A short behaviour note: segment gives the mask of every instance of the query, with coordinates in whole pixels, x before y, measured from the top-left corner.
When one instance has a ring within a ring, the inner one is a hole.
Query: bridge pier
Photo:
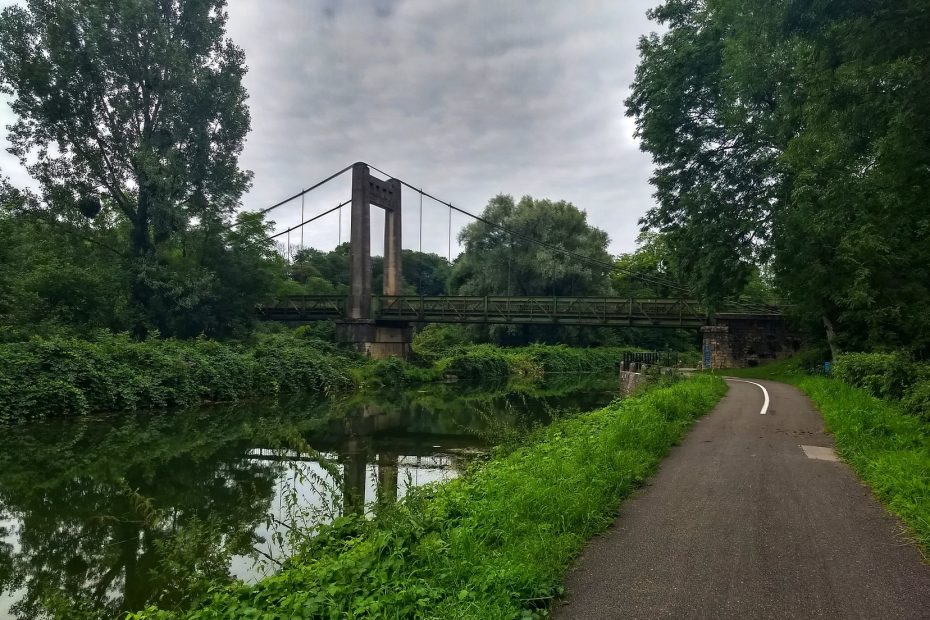
[[[704,369],[716,369],[738,367],[732,355],[729,338],[729,327],[714,325],[701,328],[703,344],[702,349],[703,355],[702,362]]]
[[[715,369],[755,366],[761,363],[785,357],[800,349],[800,338],[789,333],[784,322],[768,320],[761,318],[742,318],[718,319],[716,325],[701,327],[703,346],[703,367]]]
[[[368,166],[363,163],[353,165],[350,246],[350,298],[345,319],[337,323],[337,337],[340,342],[351,344],[359,351],[375,359],[382,359],[394,356],[405,358],[409,355],[413,329],[407,325],[381,324],[373,320],[371,302],[372,296],[371,235],[370,206],[375,205],[385,210],[383,295],[389,297],[401,295],[403,291],[401,182],[395,178],[385,182],[372,177]]]
[[[378,479],[377,488],[377,497],[380,504],[385,505],[391,505],[396,503],[398,499],[398,475],[399,471],[398,462],[398,455],[391,453],[379,453],[377,461],[377,475]]]
[[[340,455],[340,460],[342,464],[342,482],[341,486],[343,503],[342,515],[363,514],[365,505],[367,461],[366,454],[366,447],[357,439],[350,439],[347,444],[345,452]]]
[[[336,322],[338,342],[351,344],[361,353],[373,359],[385,359],[393,356],[405,359],[409,355],[413,334],[413,326],[382,325],[373,320],[343,320]]]

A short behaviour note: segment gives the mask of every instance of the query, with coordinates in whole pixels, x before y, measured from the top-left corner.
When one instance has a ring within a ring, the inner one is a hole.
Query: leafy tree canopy
[[[588,224],[586,214],[570,203],[564,201],[538,200],[525,195],[518,203],[509,195],[499,195],[491,200],[481,216],[494,225],[476,221],[466,226],[458,237],[465,250],[455,264],[450,285],[452,291],[461,295],[593,295],[605,293],[609,287],[608,273],[612,259],[607,251],[608,236],[605,232]],[[567,255],[559,250],[564,250],[585,256],[588,261]],[[533,239],[550,247],[533,243],[526,239]]]
[[[310,248],[304,248],[296,252],[289,268],[290,278],[301,286],[289,288],[295,293],[314,294],[348,294],[350,282],[350,244],[344,243],[328,252]],[[446,258],[434,254],[402,249],[402,260],[405,294],[432,295],[444,295],[452,267]],[[372,256],[372,293],[378,295],[383,289],[383,257]]]
[[[460,295],[539,295],[578,296],[607,294],[610,290],[609,270],[613,260],[607,251],[608,237],[605,232],[588,224],[586,214],[570,203],[525,197],[518,202],[508,195],[499,195],[492,199],[481,215],[488,223],[476,221],[465,227],[458,237],[465,250],[455,263],[449,286],[450,292]],[[604,332],[588,328],[492,326],[476,337],[506,344],[516,344],[536,341],[545,342],[604,343]]]
[[[225,0],[28,0],[25,5],[9,7],[0,14],[0,91],[13,96],[11,105],[18,118],[10,128],[11,148],[40,183],[43,201],[57,218],[92,217],[109,205],[113,216],[127,223],[128,233],[124,235],[132,270],[132,298],[137,312],[152,319],[152,307],[165,290],[177,286],[177,278],[162,278],[173,257],[156,253],[195,223],[208,230],[232,215],[252,175],[238,168],[238,159],[250,122],[242,79],[245,72],[244,53],[225,36]],[[196,276],[185,284],[190,289],[199,288],[205,280]]]
[[[919,0],[873,3],[854,0],[830,0],[814,4],[792,0],[669,0],[650,13],[667,30],[640,40],[641,60],[627,105],[643,144],[654,160],[657,204],[642,221],[645,228],[663,231],[682,271],[709,302],[740,293],[752,278],[755,264],[771,265],[774,282],[802,320],[825,324],[827,335],[838,348],[909,347],[921,354],[930,351],[930,270],[930,211],[926,207],[930,170],[930,6]]]
[[[617,257],[614,270],[610,274],[615,294],[625,297],[656,298],[670,298],[679,297],[688,290],[680,271],[675,255],[668,246],[667,235],[653,232],[643,232],[637,239],[638,248],[633,252],[625,253]]]

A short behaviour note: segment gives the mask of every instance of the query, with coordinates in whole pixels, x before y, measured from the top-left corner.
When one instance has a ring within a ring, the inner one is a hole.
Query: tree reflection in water
[[[205,594],[209,587],[236,578],[255,578],[273,568],[288,553],[287,531],[308,531],[344,512],[361,512],[374,503],[395,501],[408,485],[458,475],[470,457],[497,438],[542,421],[568,404],[583,410],[611,399],[611,382],[574,379],[547,389],[463,392],[440,386],[421,393],[365,394],[323,403],[298,399],[275,403],[249,403],[174,413],[60,420],[5,428],[0,463],[0,618],[99,618],[157,603],[164,608],[182,607]]]

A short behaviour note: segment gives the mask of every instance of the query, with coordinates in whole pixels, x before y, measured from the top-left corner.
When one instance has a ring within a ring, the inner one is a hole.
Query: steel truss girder
[[[381,323],[414,323],[419,322],[473,324],[545,324],[568,325],[698,328],[708,323],[706,310],[697,300],[681,299],[638,299],[611,297],[490,296],[486,297],[456,296],[372,296],[372,318]],[[292,296],[273,306],[259,308],[260,315],[267,320],[302,322],[345,319],[349,298],[339,295]],[[724,312],[716,315],[727,320],[781,320],[781,314],[774,309],[769,313]]]

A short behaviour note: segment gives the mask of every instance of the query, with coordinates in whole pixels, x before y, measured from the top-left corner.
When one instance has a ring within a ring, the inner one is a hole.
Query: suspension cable
[[[351,169],[353,167],[350,165],[306,189],[256,213],[265,214],[296,199],[296,198],[301,197],[338,177]]]
[[[283,235],[291,232],[291,231],[303,226],[332,213],[351,203],[350,199],[316,216],[310,218],[295,226],[271,236],[267,237],[269,239],[274,239]]]
[[[512,281],[511,277],[512,267],[512,254],[513,246],[512,237],[508,236],[508,258],[507,269],[508,267],[507,276],[507,295],[510,296],[512,295]]]
[[[301,197],[342,175],[353,167],[350,165],[294,195],[259,211],[247,211],[239,212],[239,214],[247,213],[252,214],[264,215],[294,200],[299,197]],[[239,225],[240,221],[234,221],[224,226],[223,230],[231,230]]]
[[[422,295],[423,264],[422,255],[423,223],[423,196],[420,192],[419,201],[419,209],[418,218],[419,216],[418,233],[419,238],[418,247],[418,253],[421,255],[417,258],[420,262],[418,272],[418,282],[417,291]]]

